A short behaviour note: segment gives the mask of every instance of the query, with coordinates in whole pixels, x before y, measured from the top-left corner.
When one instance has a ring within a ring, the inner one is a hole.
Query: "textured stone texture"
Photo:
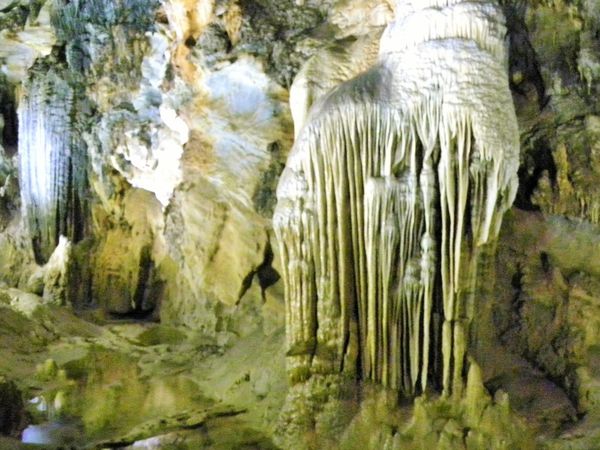
[[[110,433],[120,404],[129,432],[135,428],[147,446],[154,435],[161,442],[188,442],[188,448],[253,445],[269,448],[276,433],[284,446],[316,448],[406,448],[425,442],[433,448],[490,448],[505,439],[514,448],[527,448],[529,434],[515,414],[523,416],[538,440],[535,447],[588,449],[597,447],[600,410],[598,406],[598,241],[598,163],[600,71],[600,8],[595,0],[503,0],[509,39],[508,75],[519,122],[521,149],[517,200],[496,249],[486,249],[476,312],[482,317],[468,353],[477,359],[485,388],[493,394],[493,401],[473,381],[471,397],[457,408],[431,394],[414,405],[398,404],[395,393],[382,393],[347,380],[322,378],[289,394],[300,399],[283,407],[285,394],[282,268],[271,225],[277,182],[292,144],[294,133],[288,102],[292,83],[299,71],[328,88],[370,65],[357,44],[371,38],[391,20],[396,2],[383,0],[236,0],[132,0],[48,1],[0,0],[0,284],[32,291],[28,294],[12,289],[0,294],[0,371],[25,391],[42,383],[50,404],[67,413],[73,394],[103,408],[79,409],[93,432]],[[49,271],[36,263],[21,211],[21,187],[32,180],[19,178],[16,111],[25,94],[22,83],[31,76],[33,67],[53,70],[78,93],[69,127],[85,147],[88,186],[84,233],[72,241],[67,267]],[[250,412],[198,422],[197,411],[174,411],[186,407],[180,397],[191,386],[179,376],[193,378],[212,401],[232,404],[231,415],[245,407]],[[164,330],[138,336],[147,324],[118,327],[119,333],[84,322],[51,302],[66,303],[91,321],[121,318],[161,320]],[[34,366],[54,357],[57,377],[47,382],[36,379]],[[179,418],[203,431],[160,428],[161,418],[172,424]],[[340,77],[329,76],[339,60],[361,62]],[[75,393],[71,387],[89,376],[101,387]],[[123,431],[100,439],[108,445],[126,437]],[[98,375],[92,367],[116,367]],[[127,422],[144,410],[143,422]],[[241,431],[232,442],[226,430]],[[182,339],[191,330],[204,334]],[[93,343],[106,350],[88,352]],[[139,370],[124,361],[138,360]]]
[[[61,235],[67,236],[73,240],[80,240],[84,232],[86,219],[87,156],[86,150],[77,133],[74,118],[77,114],[78,93],[65,77],[65,72],[61,67],[55,68],[38,67],[23,85],[23,92],[18,109],[19,135],[19,144],[18,148],[21,203],[36,261],[43,263],[47,261],[58,243]]]
[[[0,8],[0,66],[0,70],[10,83],[17,83],[26,78],[28,69],[32,66],[37,58],[48,56],[56,42],[56,36],[51,24],[51,16],[53,9],[53,1],[44,1],[22,2],[17,0],[8,2]]]

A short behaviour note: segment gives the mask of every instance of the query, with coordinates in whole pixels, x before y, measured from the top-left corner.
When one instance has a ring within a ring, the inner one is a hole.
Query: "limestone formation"
[[[22,207],[32,241],[34,253],[38,262],[44,262],[48,260],[58,242],[60,234],[66,236],[73,240],[79,240],[83,231],[84,192],[87,180],[85,151],[77,135],[73,130],[73,118],[75,111],[75,90],[58,70],[52,69],[44,73],[40,71],[34,72],[24,85],[23,93],[18,110],[19,124],[19,173]]]
[[[290,89],[290,107],[294,123],[295,136],[298,136],[306,120],[311,106],[336,86],[352,78],[371,67],[377,60],[381,35],[381,30],[379,29],[353,40],[345,39],[327,47],[313,56],[303,66],[294,80]]]
[[[280,182],[274,225],[280,243],[286,288],[288,363],[291,376],[295,381],[317,373],[351,373],[412,395],[440,382],[446,394],[460,392],[470,322],[473,318],[473,301],[477,256],[481,248],[496,238],[503,215],[515,198],[519,143],[517,125],[508,84],[504,18],[495,2],[433,0],[423,1],[396,1],[396,20],[388,26],[382,37],[378,63],[371,70],[336,88],[312,107],[309,119],[297,139]]]
[[[222,448],[379,450],[414,449],[596,449],[600,437],[600,1],[594,0],[0,0],[0,426],[0,449],[37,445],[41,448]],[[284,245],[275,246],[272,218],[277,202],[275,191],[296,138],[296,145],[280,185],[275,227]],[[517,138],[520,142],[517,197],[513,208],[502,216],[514,193]],[[83,233],[70,233],[80,225],[74,194],[82,201]]]

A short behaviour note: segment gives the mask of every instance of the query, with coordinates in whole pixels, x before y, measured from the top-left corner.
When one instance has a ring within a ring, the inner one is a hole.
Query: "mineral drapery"
[[[387,28],[381,40],[379,61],[372,69],[337,87],[314,105],[290,155],[278,188],[274,227],[280,244],[286,295],[288,366],[292,380],[303,380],[315,373],[349,373],[413,395],[426,390],[431,381],[441,384],[445,393],[460,394],[473,305],[478,249],[496,239],[504,212],[510,207],[516,192],[519,143],[517,125],[507,77],[504,17],[495,2],[436,0],[398,1],[396,5],[396,19]]]

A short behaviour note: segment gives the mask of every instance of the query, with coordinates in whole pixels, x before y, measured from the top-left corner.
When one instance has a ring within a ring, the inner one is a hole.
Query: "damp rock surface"
[[[20,448],[22,439],[46,439],[77,447],[100,445],[135,448],[420,448],[508,448],[594,449],[600,443],[598,302],[600,281],[599,254],[600,10],[596,0],[457,1],[329,0],[102,0],[46,1],[0,0],[0,376],[10,387],[14,401],[9,436],[0,436],[0,448]],[[301,177],[293,188],[303,195],[293,235],[306,236],[310,224],[326,248],[316,248],[312,239],[296,239],[298,258],[277,244],[277,189],[284,168],[302,160],[319,202],[306,195]],[[315,280],[314,286],[302,285],[302,309],[284,298],[291,271]],[[383,138],[370,157],[371,167],[351,190],[350,185],[377,136],[364,131],[377,129]],[[456,114],[422,106],[436,104],[437,86],[446,86],[445,100],[455,99]],[[441,397],[445,379],[464,381],[461,398]],[[438,293],[429,324],[423,320],[428,287]],[[345,247],[344,240],[359,224],[368,237]],[[349,212],[350,198],[362,198],[362,223]],[[439,142],[428,169],[425,151],[430,133]],[[461,182],[453,183],[459,151],[465,149]],[[354,260],[363,262],[342,272],[324,267]],[[477,111],[468,121],[457,112],[461,104]],[[438,353],[423,350],[425,328],[433,331],[428,347]],[[403,309],[389,310],[390,300],[399,298]],[[391,315],[401,331],[385,328]],[[461,90],[448,89],[451,72]],[[442,45],[452,35],[461,45]],[[300,149],[310,149],[310,158],[299,157]],[[348,164],[347,155],[362,155]]]

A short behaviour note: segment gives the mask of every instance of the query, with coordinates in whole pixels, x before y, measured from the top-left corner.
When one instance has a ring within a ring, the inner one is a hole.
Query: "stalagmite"
[[[72,128],[74,108],[74,90],[56,71],[51,70],[46,73],[35,72],[24,84],[23,93],[18,110],[19,124],[19,175],[23,212],[32,237],[34,253],[39,263],[47,261],[57,244],[61,235],[67,236],[72,240],[79,240],[83,225],[83,192],[86,181],[85,154]]]
[[[292,379],[298,381],[317,373],[350,373],[414,396],[432,384],[441,384],[446,394],[459,394],[463,388],[464,359],[468,346],[469,324],[473,317],[473,300],[478,252],[496,238],[504,212],[509,208],[516,194],[518,157],[518,130],[507,77],[504,17],[494,1],[438,0],[397,0],[395,21],[388,26],[381,40],[379,62],[367,72],[335,88],[313,106],[293,148],[280,182],[274,225],[280,245],[286,292],[288,367]]]

